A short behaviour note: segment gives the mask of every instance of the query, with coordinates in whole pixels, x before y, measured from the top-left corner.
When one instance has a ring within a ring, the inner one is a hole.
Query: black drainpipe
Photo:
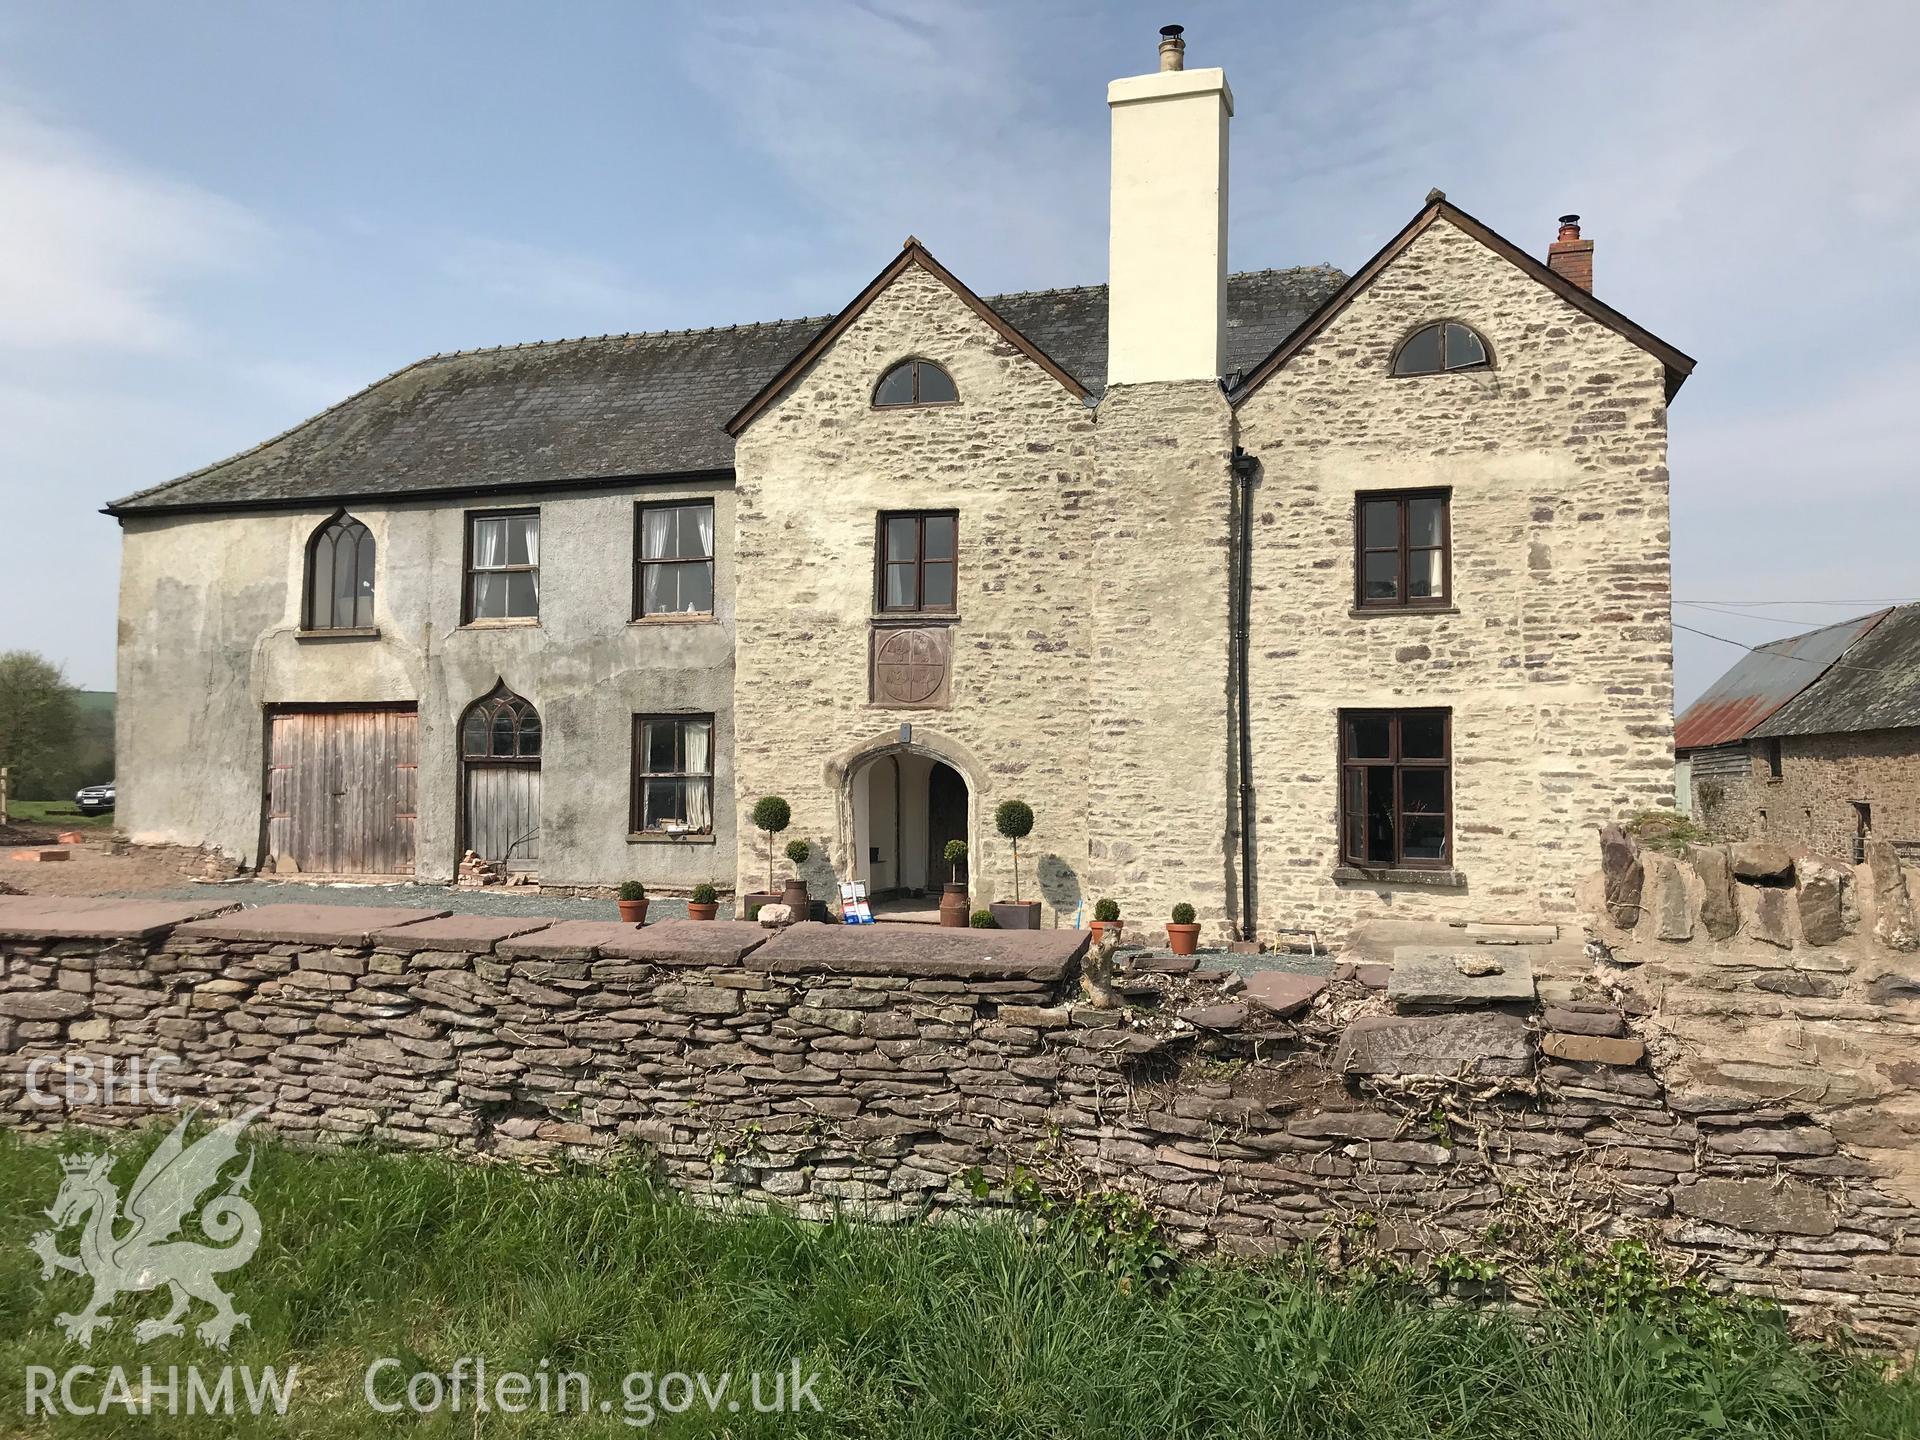
[[[1233,597],[1232,635],[1237,689],[1237,758],[1241,852],[1240,879],[1241,883],[1240,926],[1242,940],[1256,939],[1254,867],[1254,791],[1250,776],[1251,750],[1249,706],[1250,702],[1249,674],[1253,483],[1259,462],[1236,445],[1231,463],[1237,486],[1238,552]]]

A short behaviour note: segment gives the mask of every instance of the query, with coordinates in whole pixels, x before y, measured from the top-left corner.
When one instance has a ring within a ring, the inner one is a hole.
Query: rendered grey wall
[[[209,845],[252,864],[260,859],[266,713],[274,705],[412,701],[420,708],[416,875],[427,880],[451,879],[459,857],[457,729],[465,708],[501,680],[539,707],[545,729],[542,881],[597,886],[632,877],[667,887],[731,881],[734,850],[732,780],[732,491],[721,481],[568,497],[502,495],[484,508],[537,505],[541,513],[541,614],[537,622],[460,625],[465,504],[411,504],[351,509],[376,537],[376,638],[300,638],[305,542],[333,510],[127,520],[123,532],[119,692],[120,824],[136,842]],[[703,840],[633,841],[627,836],[633,714],[678,712],[714,714],[715,834]],[[716,506],[716,613],[710,620],[630,620],[635,502],[710,497]]]

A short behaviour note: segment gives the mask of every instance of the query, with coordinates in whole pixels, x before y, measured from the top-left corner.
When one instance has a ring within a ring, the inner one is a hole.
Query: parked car
[[[114,781],[103,784],[84,787],[75,794],[74,801],[77,808],[85,815],[95,815],[114,811],[116,801],[116,789]]]

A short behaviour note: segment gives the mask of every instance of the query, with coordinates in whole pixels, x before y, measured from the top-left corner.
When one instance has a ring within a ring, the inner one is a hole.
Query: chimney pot
[[[1159,69],[1163,72],[1180,71],[1184,70],[1184,57],[1185,43],[1183,39],[1184,27],[1180,25],[1167,25],[1160,29],[1161,39],[1159,45]]]
[[[1550,268],[1567,280],[1590,292],[1593,287],[1593,241],[1582,238],[1579,214],[1566,214],[1559,217],[1557,238],[1549,247],[1547,261]]]

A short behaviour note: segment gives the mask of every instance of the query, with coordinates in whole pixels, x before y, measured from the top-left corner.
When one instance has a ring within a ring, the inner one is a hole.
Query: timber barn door
[[[414,869],[418,743],[417,714],[413,709],[281,709],[271,712],[267,788],[268,866],[278,872],[331,875],[412,875]]]

